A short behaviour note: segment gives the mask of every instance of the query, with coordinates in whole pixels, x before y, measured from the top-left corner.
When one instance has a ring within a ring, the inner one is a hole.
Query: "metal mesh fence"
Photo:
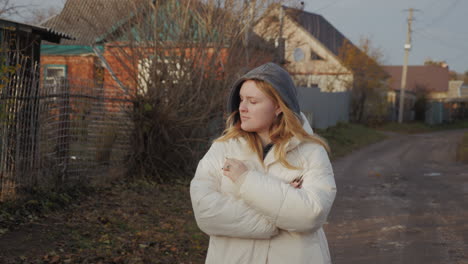
[[[11,66],[12,62],[17,62],[18,65],[26,65],[30,63],[27,58],[18,54],[8,55],[8,61],[3,61],[7,70],[2,70],[0,102],[0,178],[1,182],[0,189],[0,201],[6,197],[14,194],[17,186],[32,178],[32,172],[37,165],[37,137],[38,133],[37,124],[38,105],[37,101],[38,83],[37,64],[31,65],[29,69],[25,67],[20,68]]]
[[[112,168],[121,167],[128,153],[129,143],[129,136],[133,128],[128,112],[132,106],[132,102],[124,97],[117,89],[106,87],[106,90],[99,84],[91,80],[71,80],[60,77],[53,77],[41,81],[38,69],[36,65],[31,72],[16,72],[1,90],[0,99],[0,201],[14,197],[18,189],[36,186],[48,186],[59,187],[81,181],[87,182],[101,177]]]

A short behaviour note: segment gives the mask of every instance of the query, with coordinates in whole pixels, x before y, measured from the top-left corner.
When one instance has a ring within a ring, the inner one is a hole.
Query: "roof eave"
[[[2,18],[0,20],[0,24],[7,25],[5,26],[13,27],[18,30],[24,31],[25,32],[36,33],[40,35],[41,35],[43,40],[56,43],[60,43],[61,38],[62,39],[67,39],[74,40],[76,39],[72,36],[68,34],[61,32],[56,31],[49,28],[23,23],[18,22]]]

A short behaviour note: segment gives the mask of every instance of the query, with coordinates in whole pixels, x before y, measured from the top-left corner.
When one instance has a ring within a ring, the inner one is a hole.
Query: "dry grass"
[[[412,122],[400,124],[395,122],[390,122],[378,127],[377,130],[389,131],[407,134],[424,133],[440,131],[444,130],[468,128],[468,121],[458,121],[449,124],[433,125],[429,125],[422,122]]]
[[[457,160],[462,161],[460,162],[468,163],[468,132],[464,134],[463,138],[458,147],[457,152]]]
[[[386,138],[386,136],[378,131],[374,129],[361,125],[348,123],[341,123],[336,126],[329,128],[325,130],[317,130],[316,132],[321,136],[327,139],[332,151],[331,155],[332,159],[344,156],[350,153],[355,150],[382,140]]]
[[[0,237],[0,263],[203,263],[207,247],[208,237],[199,230],[193,216],[187,184],[163,185],[141,181],[127,184],[115,184],[94,194],[80,204],[71,209],[50,214],[47,218],[33,222],[31,231],[24,232],[24,228],[10,231]],[[25,245],[29,245],[24,251],[18,250]]]

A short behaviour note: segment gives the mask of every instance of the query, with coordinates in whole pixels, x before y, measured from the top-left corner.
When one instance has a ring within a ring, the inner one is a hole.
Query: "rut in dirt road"
[[[468,263],[468,165],[456,163],[456,149],[465,130],[412,135],[398,135],[354,153],[333,163],[338,191],[335,203],[330,215],[326,230],[332,256],[333,263],[426,263]]]

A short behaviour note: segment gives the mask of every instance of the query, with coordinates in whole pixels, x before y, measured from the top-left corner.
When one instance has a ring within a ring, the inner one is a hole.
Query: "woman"
[[[300,111],[295,87],[288,73],[276,64],[268,63],[249,72],[237,81],[232,88],[228,102],[228,110],[229,116],[224,134],[214,142],[209,150],[199,163],[195,176],[191,183],[190,192],[196,220],[200,229],[209,235],[210,239],[206,263],[221,264],[237,263],[242,264],[280,264],[331,263],[326,238],[322,228],[335,198],[336,188],[332,169],[327,153],[328,145],[320,138],[312,134],[312,129]]]

